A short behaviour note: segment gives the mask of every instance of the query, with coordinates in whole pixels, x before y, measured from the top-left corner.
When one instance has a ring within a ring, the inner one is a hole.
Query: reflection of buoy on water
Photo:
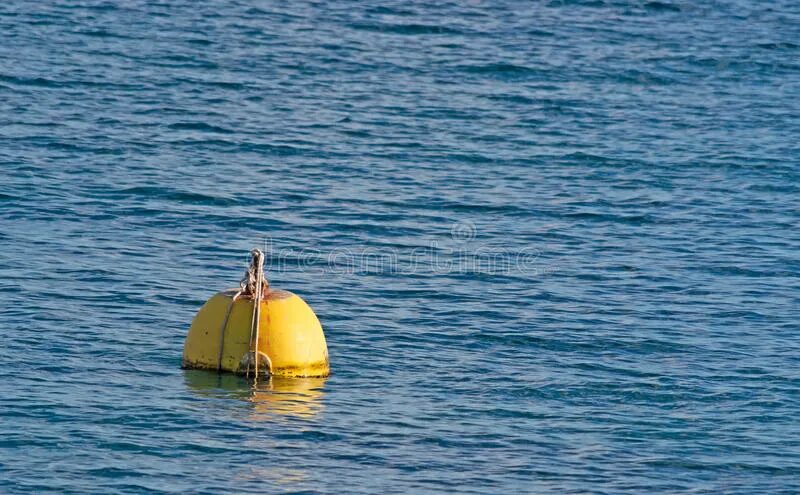
[[[323,400],[325,395],[324,388],[327,379],[322,377],[306,378],[272,376],[262,380],[256,385],[247,382],[242,377],[231,374],[219,374],[205,371],[189,370],[184,373],[186,386],[199,397],[211,399],[232,399],[248,402],[252,405],[249,418],[255,420],[274,420],[281,417],[313,418],[324,410]]]
[[[288,291],[271,289],[264,277],[263,268],[264,254],[255,248],[250,266],[239,288],[220,292],[207,301],[194,318],[186,339],[183,356],[183,368],[218,370],[256,376],[266,374],[275,376],[324,377],[330,374],[327,346],[322,328],[312,309],[298,296]]]

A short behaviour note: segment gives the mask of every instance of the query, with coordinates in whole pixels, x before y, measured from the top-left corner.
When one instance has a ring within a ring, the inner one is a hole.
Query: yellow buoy
[[[263,374],[275,376],[310,377],[327,377],[330,372],[326,341],[319,321],[312,309],[299,297],[289,291],[270,289],[263,275],[263,252],[253,249],[251,265],[239,288],[220,292],[207,301],[194,318],[186,339],[183,355],[183,368],[225,371],[256,376]]]

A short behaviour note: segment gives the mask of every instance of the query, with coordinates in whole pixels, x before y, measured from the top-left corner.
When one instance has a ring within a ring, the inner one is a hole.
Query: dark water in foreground
[[[800,8],[796,2],[599,1],[410,3],[126,2],[5,2],[0,12],[0,493],[36,493],[795,493],[800,491],[800,212]],[[234,285],[243,272],[247,249],[268,241],[272,284],[299,293],[315,308],[326,330],[334,374],[329,379],[273,381],[252,392],[244,380],[179,369],[183,338],[194,313],[213,292]]]

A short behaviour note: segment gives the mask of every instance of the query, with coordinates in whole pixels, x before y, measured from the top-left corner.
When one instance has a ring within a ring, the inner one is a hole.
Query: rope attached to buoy
[[[251,262],[241,281],[239,290],[235,293],[227,307],[220,334],[220,342],[217,363],[217,371],[221,373],[224,345],[224,341],[229,319],[234,303],[242,296],[250,296],[253,300],[253,312],[251,318],[250,349],[252,353],[255,370],[254,378],[257,382],[259,359],[258,345],[260,332],[260,309],[264,294],[268,289],[268,282],[265,277],[263,268],[264,262],[264,253],[258,249],[252,249],[251,254]],[[246,375],[249,379],[250,371],[250,359],[247,360]]]
[[[222,327],[220,333],[220,340],[218,357],[217,362],[217,372],[221,374],[222,368],[222,361],[224,346],[224,340],[229,318],[234,304],[243,292],[244,288],[245,287],[241,287],[234,295],[229,303],[223,320]]]
[[[261,303],[266,282],[263,271],[264,257],[263,253],[257,249],[251,250],[252,259],[248,274],[248,288],[251,288],[249,281],[253,281],[252,290],[251,292],[254,306],[251,321],[251,349],[253,353],[253,360],[255,369],[254,380],[257,381],[259,369],[258,367],[259,355],[258,347],[260,324],[260,311]],[[250,366],[250,362],[248,359],[247,375],[249,378]]]

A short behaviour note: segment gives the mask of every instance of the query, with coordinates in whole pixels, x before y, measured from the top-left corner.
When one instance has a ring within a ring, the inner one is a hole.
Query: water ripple
[[[798,5],[789,1],[691,4],[684,1],[592,0],[346,4],[341,2],[272,4],[137,1],[128,3],[21,0],[0,5],[0,328],[5,329],[0,371],[0,491],[4,493],[797,493],[800,452],[795,432],[800,403],[798,319],[800,262],[798,196]],[[248,249],[267,245],[270,283],[299,293],[315,308],[326,330],[334,375],[326,379],[265,381],[255,388],[242,378],[179,369],[184,336],[194,313],[210,295],[239,281]]]

